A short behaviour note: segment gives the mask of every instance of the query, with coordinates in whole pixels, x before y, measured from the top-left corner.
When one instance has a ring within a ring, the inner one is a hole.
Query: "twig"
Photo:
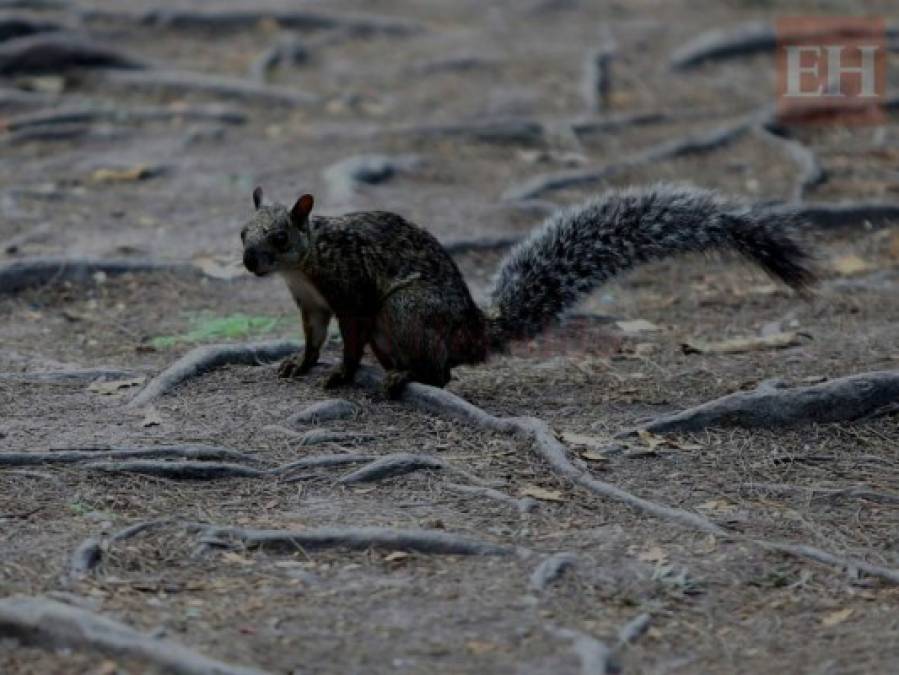
[[[130,473],[174,479],[193,480],[216,480],[226,478],[262,478],[270,475],[270,472],[235,464],[210,462],[148,461],[129,461],[119,462],[111,461],[86,463],[82,465],[84,469],[112,473]]]
[[[829,488],[800,486],[787,484],[765,483],[747,483],[742,485],[742,489],[776,494],[799,495],[805,495],[811,498],[821,497],[830,500],[846,498],[851,499],[858,499],[887,504],[899,504],[899,494],[880,493],[867,486],[858,486],[843,488]]]
[[[547,586],[562,576],[568,570],[574,567],[577,562],[577,557],[572,552],[561,552],[552,555],[541,562],[533,572],[530,578],[530,586],[539,591],[545,590]]]
[[[584,100],[588,111],[592,113],[598,113],[608,108],[610,103],[612,83],[611,68],[615,53],[615,48],[611,45],[606,45],[598,49],[590,51],[585,59],[582,87]]]
[[[413,551],[423,553],[449,555],[510,555],[516,552],[513,548],[494,544],[438,530],[399,530],[376,527],[348,528],[326,528],[295,531],[261,530],[211,526],[201,529],[201,536],[205,542],[219,543],[223,540],[233,540],[249,548],[277,549],[291,551],[302,550],[307,551],[334,548],[344,548],[356,550],[381,549]]]
[[[849,376],[810,386],[791,388],[760,387],[752,391],[734,393],[679,412],[655,418],[640,427],[654,433],[676,431],[697,431],[713,426],[763,427],[768,428],[813,423],[827,423],[858,420],[899,400],[899,371],[880,371]]]
[[[229,460],[233,462],[259,463],[258,458],[229,449],[210,446],[186,446],[164,446],[140,448],[98,447],[54,450],[50,452],[0,452],[0,466],[20,466],[46,464],[60,464],[102,460],[179,458],[201,461]]]
[[[440,458],[428,455],[407,453],[395,453],[378,458],[369,464],[338,479],[339,483],[346,485],[358,483],[371,482],[406,474],[425,469],[438,469],[459,475],[478,485],[484,485],[485,481],[459,468],[453,466]]]
[[[144,406],[175,388],[185,381],[215,369],[230,365],[256,365],[281,359],[299,350],[303,345],[292,342],[283,341],[278,342],[247,344],[217,345],[197,347],[179,359],[146,385],[127,405],[131,408]]]
[[[0,600],[0,635],[16,639],[27,645],[51,648],[89,649],[98,650],[113,656],[131,658],[139,662],[150,663],[167,672],[185,675],[266,675],[263,671],[229,664],[203,656],[177,643],[143,634],[116,620],[85,610],[41,597],[14,596]]]
[[[163,89],[178,93],[199,93],[231,99],[238,99],[263,105],[305,106],[319,102],[319,98],[307,92],[264,84],[247,79],[182,71],[155,70],[108,70],[97,72],[95,76],[102,84],[137,90],[154,90]]]
[[[54,73],[79,68],[106,68],[137,69],[144,68],[145,64],[133,57],[98,44],[92,39],[66,33],[37,33],[37,34],[10,40],[0,44],[0,75],[7,75]]]
[[[52,283],[87,283],[98,273],[113,276],[132,273],[166,272],[199,274],[198,270],[189,264],[152,260],[35,257],[16,260],[0,265],[0,296],[19,292],[26,289],[48,285]]]
[[[502,503],[512,505],[521,513],[530,513],[537,509],[539,505],[535,499],[529,497],[517,498],[495,489],[489,487],[465,485],[449,483],[444,485],[445,489],[451,492],[471,497],[484,498],[493,500]]]

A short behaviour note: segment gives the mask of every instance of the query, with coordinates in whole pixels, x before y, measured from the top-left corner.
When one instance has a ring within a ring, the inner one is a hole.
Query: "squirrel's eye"
[[[289,242],[287,233],[283,231],[279,231],[269,235],[268,239],[270,243],[274,248],[278,249],[282,249],[286,248]]]

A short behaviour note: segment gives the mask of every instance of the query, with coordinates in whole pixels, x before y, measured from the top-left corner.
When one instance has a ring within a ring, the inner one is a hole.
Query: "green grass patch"
[[[225,316],[217,316],[203,315],[195,316],[190,319],[190,330],[180,335],[160,336],[152,339],[150,343],[155,349],[167,349],[179,344],[188,343],[198,343],[239,339],[271,333],[282,323],[283,319],[269,316],[256,316],[237,313]]]

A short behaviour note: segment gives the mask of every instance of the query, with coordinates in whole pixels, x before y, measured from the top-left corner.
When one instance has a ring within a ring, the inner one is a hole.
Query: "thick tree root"
[[[139,461],[116,461],[91,462],[81,465],[87,470],[98,471],[106,473],[131,473],[164,478],[184,480],[217,480],[227,478],[263,478],[271,475],[269,471],[252,468],[236,464],[212,462],[150,461],[151,460]]]
[[[204,346],[193,349],[148,383],[128,404],[129,408],[141,407],[153,401],[172,390],[185,381],[215,369],[230,365],[255,365],[277,361],[290,355],[302,348],[301,344],[284,341],[278,342],[247,344],[231,344]]]
[[[45,73],[55,74],[63,71],[81,68],[142,69],[146,65],[133,57],[99,45],[94,40],[66,33],[39,33],[37,34],[10,40],[0,44],[0,75],[40,74]]]
[[[398,530],[376,527],[350,528],[327,528],[303,530],[294,532],[274,530],[251,530],[238,528],[201,526],[201,538],[204,543],[219,544],[234,542],[250,548],[259,548],[292,551],[309,551],[333,548],[342,548],[356,550],[379,549],[412,551],[422,553],[448,555],[513,555],[516,549],[437,530]]]
[[[572,552],[559,552],[547,558],[540,563],[531,575],[530,580],[531,587],[539,591],[545,590],[545,588],[558,579],[568,570],[573,568],[577,562],[577,557]]]
[[[46,464],[60,464],[84,462],[93,462],[101,460],[139,460],[176,458],[200,461],[216,461],[227,460],[233,462],[258,463],[258,458],[229,449],[209,446],[186,446],[165,446],[138,448],[97,447],[54,450],[50,452],[0,452],[0,466],[20,466]]]
[[[100,273],[111,276],[133,273],[168,272],[197,274],[197,269],[188,264],[151,260],[72,258],[37,257],[17,260],[0,265],[0,295],[13,294],[23,290],[62,282],[86,283],[93,279],[95,274]]]
[[[58,24],[50,22],[37,20],[25,16],[7,15],[0,15],[0,42],[23,37],[40,33],[59,31],[62,27]]]
[[[539,506],[538,502],[534,499],[529,497],[518,498],[495,489],[488,487],[457,484],[450,483],[443,486],[448,491],[470,497],[488,499],[513,506],[521,513],[529,513],[535,511]]]
[[[25,645],[51,648],[86,649],[99,651],[113,656],[134,659],[139,663],[149,663],[164,671],[184,675],[266,675],[263,671],[224,663],[201,655],[177,643],[152,637],[139,632],[120,622],[83,609],[40,597],[13,596],[0,600],[0,636],[21,641]]]
[[[580,169],[554,172],[538,175],[507,189],[502,196],[507,200],[535,199],[555,191],[572,188],[594,186],[628,170],[665,160],[713,151],[739,140],[758,124],[761,113],[755,112],[733,123],[716,128],[709,131],[659,143],[615,163]]]
[[[731,394],[680,412],[655,418],[640,427],[653,433],[698,431],[710,427],[725,427],[730,426],[771,428],[803,424],[853,421],[872,416],[899,402],[899,371],[880,371],[849,376],[806,387],[784,388],[761,386],[752,391]]]
[[[620,672],[620,668],[617,663],[614,650],[604,643],[589,635],[576,630],[556,627],[548,627],[547,631],[558,637],[570,641],[581,663],[581,675],[610,675]]]
[[[480,485],[485,485],[486,481],[452,465],[438,457],[428,455],[407,453],[395,453],[378,458],[369,464],[341,477],[338,482],[345,485],[377,481],[414,472],[419,470],[438,469],[461,476],[470,482]]]
[[[230,100],[241,100],[262,105],[305,106],[319,102],[319,98],[307,92],[264,84],[252,80],[225,76],[179,71],[147,70],[108,70],[95,74],[102,84],[134,90],[165,90],[180,94],[202,94],[220,97]]]
[[[801,220],[812,226],[823,229],[837,229],[847,227],[871,224],[880,225],[899,221],[899,202],[842,202],[833,204],[821,203],[806,203],[798,205],[787,204],[781,207],[775,207],[771,210],[776,213],[781,210],[795,214]]]
[[[133,123],[177,120],[200,121],[210,121],[236,125],[245,123],[247,118],[246,114],[235,109],[220,105],[194,105],[177,107],[149,106],[127,109],[118,107],[86,106],[47,110],[15,116],[5,119],[2,126],[6,131],[11,132],[34,128],[41,128],[67,124],[116,123]]]
[[[472,239],[464,239],[450,242],[443,245],[444,249],[451,255],[462,255],[474,252],[491,252],[504,250],[510,248],[522,240],[520,237],[484,237]]]
[[[335,203],[349,203],[355,196],[362,185],[374,185],[386,182],[398,175],[412,172],[422,166],[422,160],[416,155],[365,154],[350,157],[332,164],[324,170],[323,176],[328,186],[330,200]]]

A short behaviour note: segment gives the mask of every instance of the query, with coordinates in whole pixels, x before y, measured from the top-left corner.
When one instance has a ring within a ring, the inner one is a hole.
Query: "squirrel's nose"
[[[250,249],[245,252],[243,258],[243,263],[247,270],[254,273],[258,270],[258,258],[254,250]]]

